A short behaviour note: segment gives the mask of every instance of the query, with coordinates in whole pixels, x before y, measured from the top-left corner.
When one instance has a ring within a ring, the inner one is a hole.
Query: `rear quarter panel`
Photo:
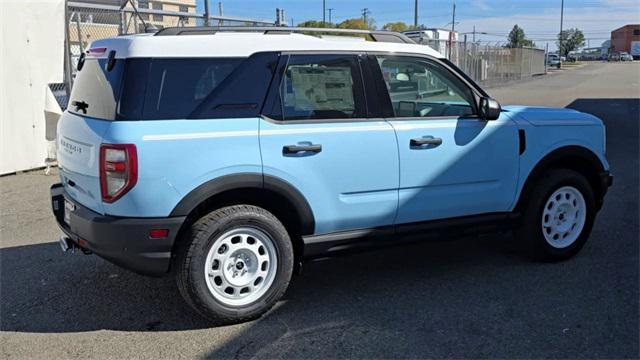
[[[128,193],[112,204],[104,204],[105,213],[120,216],[153,217],[167,217],[181,199],[198,186],[214,178],[235,173],[262,173],[258,135],[258,118],[246,119],[219,119],[128,121],[114,121],[104,136],[104,143],[131,143],[136,145],[138,158],[138,183]]]

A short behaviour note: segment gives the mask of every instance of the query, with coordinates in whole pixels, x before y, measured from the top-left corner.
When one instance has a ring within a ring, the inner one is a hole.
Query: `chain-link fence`
[[[183,27],[208,25],[215,26],[273,26],[275,21],[228,16],[208,15],[196,12],[196,0],[156,0],[152,2],[145,0],[133,0],[127,2],[122,6],[67,1],[67,46],[66,51],[68,64],[65,82],[70,89],[72,85],[76,67],[80,54],[87,50],[90,44],[95,40],[127,34],[154,32],[165,27]]]
[[[474,80],[484,86],[493,86],[524,79],[537,75],[544,74],[546,70],[545,61],[545,50],[533,48],[507,48],[496,45],[481,45],[477,43],[427,39],[421,39],[420,43],[429,46],[442,54],[459,67]]]

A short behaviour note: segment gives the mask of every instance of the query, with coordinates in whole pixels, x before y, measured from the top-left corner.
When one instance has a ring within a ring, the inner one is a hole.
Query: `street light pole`
[[[323,27],[325,26],[326,22],[326,0],[323,0],[322,6],[323,4],[323,10],[322,23]]]
[[[418,0],[415,0],[414,11],[414,28],[417,28],[418,26]]]

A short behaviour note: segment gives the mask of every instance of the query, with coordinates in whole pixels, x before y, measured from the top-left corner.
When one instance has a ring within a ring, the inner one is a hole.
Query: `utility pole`
[[[204,25],[206,26],[210,26],[210,25],[209,16],[210,18],[209,0],[204,0]]]
[[[454,0],[453,4],[452,21],[451,32],[449,36],[449,60],[451,61],[453,42],[453,38],[455,31],[455,23],[456,5]]]
[[[363,10],[362,8],[362,13],[363,19],[365,26],[368,26],[368,18],[369,10],[368,8],[364,8]]]
[[[474,24],[473,29],[473,43],[477,42],[476,41],[476,28]]]
[[[329,24],[332,24],[332,11],[335,9],[333,8],[329,8],[327,9],[329,13]]]
[[[417,30],[418,24],[418,0],[415,0],[414,11],[414,28],[416,28]]]
[[[562,35],[563,29],[563,20],[564,4],[564,0],[561,0],[561,13],[560,24],[559,45],[559,56],[560,60],[557,66],[559,70],[561,67],[561,62],[562,64],[561,58],[563,50],[563,33]]]
[[[324,27],[326,23],[325,19],[326,15],[326,0],[323,0],[322,4],[323,8],[322,23],[323,27]]]

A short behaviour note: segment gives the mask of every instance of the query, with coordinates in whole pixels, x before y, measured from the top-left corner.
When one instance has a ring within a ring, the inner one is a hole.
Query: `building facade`
[[[640,59],[640,24],[629,24],[611,32],[611,53],[622,52],[626,52],[632,55],[636,59]]]

